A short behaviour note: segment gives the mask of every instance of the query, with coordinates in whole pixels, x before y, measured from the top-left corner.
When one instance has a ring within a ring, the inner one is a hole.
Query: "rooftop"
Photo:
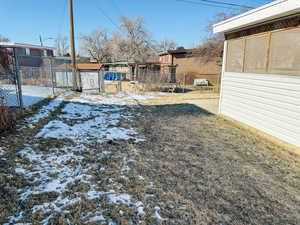
[[[251,26],[269,22],[273,20],[279,19],[285,17],[295,15],[300,13],[300,0],[277,0],[256,9],[251,10],[247,12],[218,23],[213,26],[214,33],[227,33]]]
[[[0,46],[2,47],[11,48],[15,47],[26,48],[28,48],[43,49],[48,50],[53,50],[56,48],[51,47],[36,45],[22,43],[6,42],[0,42]]]
[[[172,54],[178,54],[189,53],[194,51],[194,49],[178,49],[176,50],[169,50],[165,52],[163,52],[159,54],[160,56]]]
[[[77,64],[77,69],[80,70],[100,70],[102,66],[102,64],[94,63],[80,63],[82,64]]]

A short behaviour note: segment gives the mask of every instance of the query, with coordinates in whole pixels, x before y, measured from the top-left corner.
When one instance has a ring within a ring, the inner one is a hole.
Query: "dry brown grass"
[[[0,86],[0,133],[6,131],[13,129],[15,126],[15,121],[12,115],[12,113],[9,108],[6,104],[5,96],[4,91],[3,91]]]
[[[137,122],[143,129],[148,141],[139,149],[142,153],[139,158],[139,163],[143,168],[145,175],[159,185],[159,189],[167,193],[171,192],[188,201],[191,208],[195,208],[198,215],[197,223],[186,223],[190,224],[293,224],[297,225],[300,219],[300,158],[286,147],[277,144],[250,131],[221,118],[213,115],[193,105],[187,104],[144,106],[144,117]]]
[[[97,224],[88,221],[83,215],[99,212],[99,207],[102,207],[100,212],[107,220],[110,218],[118,224],[168,224],[172,225],[181,224],[197,224],[197,210],[185,199],[175,193],[165,192],[154,184],[146,177],[140,180],[139,176],[144,169],[134,160],[135,156],[140,154],[137,150],[139,144],[134,142],[134,140],[122,141],[115,140],[112,142],[105,142],[97,145],[85,144],[90,150],[76,153],[85,157],[81,163],[84,169],[88,169],[88,173],[94,177],[90,183],[80,182],[68,186],[68,190],[64,195],[73,200],[75,194],[82,193],[80,202],[65,208],[71,213],[65,214],[54,211],[56,210],[51,211],[52,218],[48,224]],[[29,188],[34,185],[30,179],[28,180],[17,174],[14,170],[22,165],[28,165],[30,169],[30,161],[21,157],[18,153],[24,146],[28,146],[36,152],[43,153],[45,158],[54,151],[58,153],[67,146],[76,148],[71,140],[43,139],[33,138],[37,132],[50,121],[58,118],[61,113],[61,110],[67,102],[65,102],[48,117],[36,124],[34,128],[22,129],[14,134],[10,134],[5,137],[0,138],[1,146],[6,146],[4,155],[0,157],[0,162],[3,169],[0,173],[0,188],[1,192],[0,207],[2,210],[0,214],[0,223],[6,223],[9,216],[16,215],[21,211],[24,211],[24,217],[20,222],[27,223],[38,224],[50,214],[41,210],[34,213],[32,211],[33,206],[53,201],[58,197],[57,192],[50,192],[38,194],[33,194],[25,200],[21,201],[17,191],[23,188]],[[86,199],[85,194],[89,189],[91,184],[96,185],[95,189],[101,191],[108,191],[116,189],[120,189],[120,193],[127,193],[132,197],[132,201],[143,201],[145,214],[138,216],[135,205],[128,206],[123,204],[109,204],[106,194],[97,199],[93,200]],[[169,220],[159,220],[153,216],[156,206],[160,207],[160,215]],[[115,126],[132,127],[132,123],[125,119]],[[76,162],[68,162],[69,168],[76,167]],[[126,110],[136,112],[134,108],[130,107]],[[124,166],[131,168],[124,170]],[[38,162],[32,165],[33,169]],[[98,224],[107,224],[105,221]],[[9,141],[14,138],[14,143]],[[107,154],[101,154],[104,152],[110,152]],[[64,121],[70,123],[73,121]],[[82,120],[78,119],[77,123]]]
[[[146,103],[139,103],[140,107],[128,108],[134,116],[131,121],[125,120],[121,122],[122,127],[137,127],[147,141],[135,144],[132,140],[124,141],[114,141],[110,143],[105,142],[100,145],[90,146],[90,151],[82,153],[85,158],[81,166],[96,165],[88,172],[96,177],[90,182],[98,184],[97,189],[103,191],[111,190],[114,185],[121,185],[130,195],[144,203],[146,212],[140,224],[151,225],[161,224],[166,225],[201,225],[212,224],[235,225],[251,224],[286,225],[290,224],[297,225],[300,217],[300,157],[292,153],[286,153],[288,149],[259,136],[252,132],[224,119],[211,114],[193,105],[178,102],[199,97],[197,94],[191,93],[180,99],[175,99],[176,94],[170,94]],[[33,146],[38,143],[36,151],[73,146],[69,140],[36,140],[31,137],[48,122],[56,118],[61,112],[61,107],[33,129],[25,129],[18,133],[1,139],[1,146],[7,146],[7,153],[4,161],[0,156],[0,191],[1,195],[0,204],[0,223],[4,223],[7,217],[13,215],[21,209],[26,211],[26,216],[23,222],[38,224],[45,215],[42,211],[34,214],[30,211],[32,205],[46,202],[56,197],[53,193],[37,195],[24,202],[18,200],[17,189],[31,185],[13,171],[18,166],[16,162],[22,163],[16,153],[25,142]],[[121,204],[117,205],[107,204],[106,196],[102,196],[99,200],[90,201],[82,197],[80,203],[69,207],[70,215],[65,215],[57,213],[51,221],[52,224],[83,224],[88,222],[80,216],[86,212],[93,212],[100,204],[105,218],[111,218],[118,224],[132,224],[131,221],[138,221],[134,208],[129,208]],[[85,193],[88,188],[86,183],[80,183],[70,186],[70,198],[75,191]],[[153,210],[154,206],[159,206],[161,216],[169,219],[161,221],[153,217]],[[120,177],[124,157],[132,160],[128,164],[130,170],[122,172],[125,177]],[[101,157],[94,157],[104,151],[111,152]],[[144,176],[144,180],[136,179],[140,175]],[[107,168],[101,172],[100,168]],[[111,177],[115,182],[110,182]]]

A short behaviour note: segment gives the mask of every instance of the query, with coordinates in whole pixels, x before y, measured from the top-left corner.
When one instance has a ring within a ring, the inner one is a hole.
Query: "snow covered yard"
[[[50,87],[31,86],[27,85],[22,85],[22,90],[24,106],[30,106],[35,104],[47,98],[53,94],[52,88]],[[18,106],[18,98],[16,92],[15,86],[13,85],[2,85],[6,93],[5,92],[6,97],[6,101],[8,104],[8,106]]]
[[[24,125],[20,126],[19,131],[23,139],[14,156],[13,160],[8,157],[1,155],[3,163],[11,162],[13,169],[6,186],[1,190],[14,198],[13,208],[8,204],[0,215],[0,224],[127,224],[186,224],[185,220],[194,218],[193,210],[188,207],[185,201],[173,200],[157,189],[155,184],[143,177],[143,172],[137,164],[135,157],[143,153],[138,150],[137,146],[146,141],[144,137],[135,125],[135,118],[143,116],[138,112],[140,102],[158,97],[158,94],[150,93],[143,94],[121,93],[114,95],[91,95],[85,94],[77,95],[70,91],[59,96],[43,107],[34,115],[25,120]],[[1,154],[6,150],[1,149]]]
[[[65,92],[20,123],[17,132],[0,137],[0,224],[92,224],[121,224],[163,225],[246,224],[297,224],[300,219],[300,157],[289,148],[275,143],[266,138],[210,113],[194,104],[187,103],[181,99],[181,95],[149,93],[139,94],[122,92],[114,95],[96,95]]]

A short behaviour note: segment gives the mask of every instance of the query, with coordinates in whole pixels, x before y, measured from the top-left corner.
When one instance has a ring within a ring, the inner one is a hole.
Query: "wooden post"
[[[183,90],[183,94],[185,92],[186,80],[186,72],[184,75],[184,81]]]
[[[72,66],[73,84],[73,89],[74,91],[78,91],[79,90],[77,81],[76,64],[76,59],[75,42],[74,26],[73,9],[73,0],[69,0],[69,11],[70,29],[70,46],[71,50]]]
[[[134,78],[134,80],[137,80],[138,78],[138,64],[135,64]]]
[[[68,73],[67,63],[65,63],[65,68],[66,82],[66,88],[70,87],[69,86]]]

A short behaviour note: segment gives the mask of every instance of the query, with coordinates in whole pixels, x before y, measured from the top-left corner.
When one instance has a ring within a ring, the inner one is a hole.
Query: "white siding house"
[[[224,52],[221,92],[219,112],[221,114],[251,126],[293,145],[300,147],[300,0],[279,0],[214,25],[214,29],[215,33],[224,33],[226,38]]]

